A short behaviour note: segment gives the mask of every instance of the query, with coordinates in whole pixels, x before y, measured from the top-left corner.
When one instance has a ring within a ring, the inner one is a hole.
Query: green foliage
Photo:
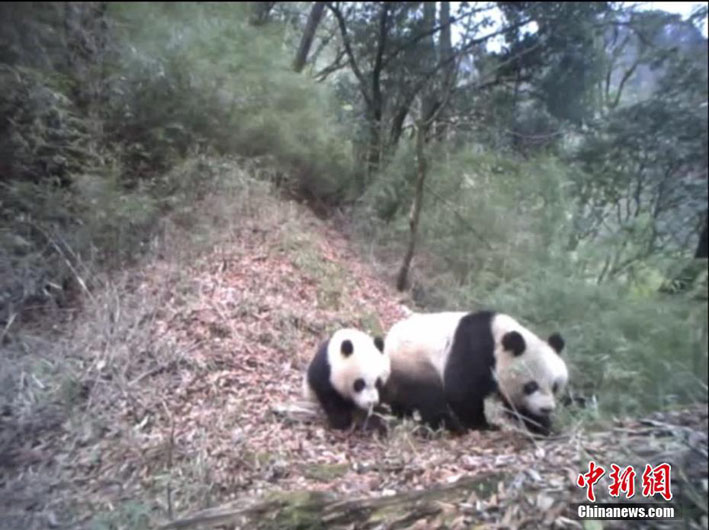
[[[707,304],[680,297],[664,297],[656,294],[634,295],[628,292],[620,292],[615,285],[600,286],[575,278],[562,268],[551,266],[543,269],[536,267],[517,278],[490,290],[475,283],[469,284],[461,300],[471,300],[518,316],[545,337],[558,329],[566,339],[567,349],[564,354],[571,370],[570,383],[573,390],[587,396],[596,395],[601,413],[636,414],[660,409],[674,404],[707,401]]]
[[[357,219],[362,223],[375,222],[377,218],[390,223],[397,215],[407,211],[412,199],[416,172],[416,166],[414,142],[403,142],[392,158],[366,190],[359,201],[364,214]]]
[[[273,179],[289,191],[323,203],[341,200],[351,184],[352,164],[342,128],[330,117],[338,107],[328,88],[290,70],[291,53],[282,47],[284,28],[278,24],[255,28],[248,23],[248,7],[234,4],[69,4],[63,9],[4,5],[2,25],[10,45],[0,52],[0,171],[7,179],[0,199],[6,228],[0,234],[4,244],[0,253],[0,269],[7,271],[0,286],[0,304],[5,317],[26,302],[53,299],[66,292],[66,285],[88,277],[93,266],[116,266],[135,256],[151,240],[160,215],[171,209],[188,211],[190,203],[214,188],[218,172],[202,163],[201,155],[238,154],[260,158],[274,170],[259,173]],[[33,39],[26,31],[40,32]]]
[[[468,146],[453,152],[430,150],[429,170],[413,277],[413,298],[425,311],[492,308],[517,316],[543,336],[559,330],[567,340],[572,391],[588,397],[596,395],[601,414],[636,414],[682,403],[707,400],[707,302],[687,296],[667,296],[657,293],[663,278],[663,267],[677,262],[667,255],[661,260],[638,260],[632,282],[610,281],[600,285],[595,283],[609,250],[602,238],[569,251],[568,242],[577,232],[574,222],[574,169],[552,155],[526,159],[504,156]],[[358,212],[361,231],[378,244],[385,259],[384,247],[400,259],[402,243],[408,235],[407,213],[411,200],[411,155],[402,148],[402,158],[395,157],[391,167],[370,190]],[[607,233],[607,245],[618,245],[617,237],[625,241],[628,253],[643,242],[638,236],[647,226],[650,218],[641,216],[628,232]],[[375,213],[381,208],[390,213],[386,224],[376,221]]]
[[[99,174],[74,176],[74,185],[71,190],[59,188],[50,184],[17,181],[3,186],[2,221],[4,228],[0,233],[0,268],[2,281],[0,285],[0,318],[6,318],[26,304],[37,304],[53,300],[63,305],[82,281],[86,283],[95,271],[95,266],[113,267],[124,263],[146,244],[156,224],[159,212],[155,199],[140,189],[127,191],[117,184],[117,178]]]
[[[694,250],[707,207],[706,171],[707,149],[707,115],[666,92],[646,101],[617,109],[603,123],[598,130],[586,137],[574,157],[581,170],[575,174],[573,192],[577,199],[576,240],[585,242],[581,250],[596,252],[603,246],[606,256],[606,264],[600,272],[600,279],[622,275],[634,276],[634,270],[644,260],[653,259],[659,267],[662,259],[672,255],[675,259]]]
[[[350,169],[348,154],[336,124],[327,117],[335,105],[326,89],[291,71],[291,57],[281,49],[279,26],[267,28],[250,26],[244,6],[232,4],[127,5],[116,6],[115,15],[121,27],[126,28],[119,66],[125,74],[116,81],[109,120],[114,126],[113,140],[129,146],[132,165],[162,168],[168,167],[194,145],[210,147],[220,153],[236,153],[252,156],[270,155],[291,178],[294,190],[322,198],[334,199]]]
[[[519,31],[508,32],[507,39],[511,46],[508,56],[522,55],[507,69],[519,72],[520,76],[525,75],[533,85],[539,88],[538,96],[550,114],[556,118],[578,124],[588,120],[593,114],[595,103],[593,94],[595,85],[600,79],[603,50],[599,50],[595,43],[601,18],[608,12],[610,5],[605,2],[584,3],[580,2],[553,3],[545,5],[535,2],[516,2],[500,6],[507,17],[513,21],[530,19],[536,22],[539,28],[535,36],[521,35]]]
[[[79,241],[91,241],[100,253],[103,249],[110,252],[110,259],[122,262],[129,259],[138,246],[149,236],[151,225],[155,222],[158,212],[156,199],[143,190],[141,186],[129,191],[122,188],[117,175],[83,175],[75,177],[74,192],[75,208],[86,207],[82,214],[76,213],[75,217],[83,222],[73,233]]]
[[[67,93],[71,80],[63,75],[20,66],[16,67],[0,63],[0,85],[4,88],[0,93],[0,141],[0,166],[4,174],[14,179],[37,182],[51,177],[60,182],[69,182],[72,173],[80,171],[91,163],[96,163],[97,155],[93,149],[91,136],[92,124],[86,116],[82,116]]]
[[[564,169],[552,157],[540,158],[524,161],[485,152],[477,154],[470,146],[444,156],[431,158],[429,170],[431,176],[425,188],[420,237],[423,246],[441,259],[445,267],[459,283],[475,276],[478,281],[502,282],[523,272],[529,261],[545,261],[554,243],[559,240],[558,230],[563,229],[564,199],[561,186],[565,176]],[[394,226],[396,239],[404,240],[409,227],[403,216]],[[411,197],[403,194],[400,211],[407,214]]]

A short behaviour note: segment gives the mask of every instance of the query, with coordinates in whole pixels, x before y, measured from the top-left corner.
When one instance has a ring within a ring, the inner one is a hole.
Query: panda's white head
[[[564,340],[557,332],[544,341],[506,314],[496,314],[492,326],[495,343],[496,375],[500,392],[505,400],[519,411],[544,419],[548,419],[556,407],[557,396],[564,388],[568,380],[568,373],[566,365],[560,354],[564,347]]]
[[[388,379],[391,371],[391,364],[388,355],[384,354],[384,341],[379,337],[374,338],[358,329],[347,328],[339,330],[332,335],[327,348],[327,357],[330,368],[330,381],[339,394],[355,403],[361,409],[369,411],[379,403],[381,389]]]

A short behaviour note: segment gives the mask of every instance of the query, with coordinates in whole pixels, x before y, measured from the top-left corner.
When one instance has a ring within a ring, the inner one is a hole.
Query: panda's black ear
[[[556,354],[561,354],[562,351],[565,345],[565,341],[559,333],[554,333],[548,338],[548,342],[553,349],[558,353]]]
[[[384,342],[382,338],[378,336],[374,338],[374,342],[375,346],[379,351],[383,353],[384,351]]]
[[[502,339],[502,345],[504,349],[511,352],[516,356],[518,356],[524,352],[526,348],[526,344],[523,337],[518,331],[512,331],[505,334]]]
[[[351,341],[349,340],[344,340],[341,344],[341,353],[346,357],[347,357],[353,353],[353,345]]]

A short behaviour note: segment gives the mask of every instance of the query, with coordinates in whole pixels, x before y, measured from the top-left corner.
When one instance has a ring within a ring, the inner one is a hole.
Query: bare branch
[[[523,26],[528,23],[531,19],[527,19],[506,28],[499,30],[480,38],[472,40],[455,53],[449,57],[443,58],[430,70],[422,75],[422,79],[414,86],[413,93],[418,93],[431,79],[440,69],[445,67],[462,58],[463,54],[471,49],[475,46],[480,44],[511,29]],[[540,44],[538,43],[507,59],[498,65],[494,70],[498,70],[504,66],[536,49]]]
[[[624,74],[620,82],[613,102],[610,108],[615,108],[619,104],[623,89],[626,83],[630,78],[641,63],[642,59],[638,58],[634,63]]]
[[[337,21],[339,26],[344,48],[349,60],[349,63],[352,70],[359,82],[361,94],[369,107],[371,104],[371,98],[366,89],[366,80],[357,63],[352,50],[350,39],[348,34],[345,20],[343,15],[339,8],[333,3],[327,3],[327,7],[331,10]]]
[[[387,65],[403,51],[419,42],[421,40],[437,33],[449,27],[453,24],[477,13],[492,9],[492,5],[481,9],[474,9],[456,17],[450,17],[449,22],[442,23],[426,31],[420,33],[406,42],[396,47],[386,58],[382,64]]]
[[[324,81],[329,75],[345,67],[347,65],[342,60],[345,56],[345,52],[343,48],[342,50],[338,50],[337,55],[333,62],[316,73],[314,77],[320,82]]]

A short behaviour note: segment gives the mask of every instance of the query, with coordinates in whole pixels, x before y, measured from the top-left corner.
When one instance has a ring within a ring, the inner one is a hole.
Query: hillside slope
[[[36,528],[55,527],[132,528],[151,527],[190,512],[229,501],[254,502],[278,492],[326,492],[344,498],[395,496],[399,492],[453,484],[460,479],[481,478],[481,484],[412,518],[392,512],[379,521],[462,528],[474,521],[503,521],[507,528],[556,521],[560,526],[579,527],[570,517],[568,502],[581,502],[583,493],[572,484],[591,455],[609,465],[615,449],[623,447],[623,463],[669,452],[686,472],[683,483],[688,491],[707,479],[697,462],[706,464],[706,410],[680,411],[646,421],[629,420],[606,432],[586,432],[581,422],[558,438],[536,442],[515,429],[453,437],[446,434],[420,435],[410,423],[394,424],[387,437],[357,430],[343,433],[327,429],[321,416],[301,421],[277,412],[280,406],[300,399],[303,372],[319,342],[338,326],[356,326],[379,334],[403,315],[394,290],[380,278],[340,232],[296,203],[275,198],[266,187],[240,175],[239,185],[194,207],[203,220],[185,230],[179,216],[168,225],[152,259],[112,278],[84,300],[85,307],[78,317],[49,335],[46,329],[9,335],[5,348],[7,399],[0,421],[0,464],[3,468],[0,495],[0,528]],[[278,512],[244,523],[244,527],[309,527],[301,518],[282,519]],[[341,525],[364,524],[372,510],[363,518],[347,518]],[[703,509],[700,500],[692,513]]]

